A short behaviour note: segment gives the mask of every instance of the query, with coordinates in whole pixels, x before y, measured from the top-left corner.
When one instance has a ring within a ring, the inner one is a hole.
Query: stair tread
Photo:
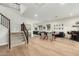
[[[11,35],[16,34],[23,34],[22,30],[21,32],[12,32]]]

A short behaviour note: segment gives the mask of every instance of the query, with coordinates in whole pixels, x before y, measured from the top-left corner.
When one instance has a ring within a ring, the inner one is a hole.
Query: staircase
[[[17,32],[15,33],[11,33],[11,47],[14,47],[19,45],[27,43],[25,41],[25,37],[23,32]]]
[[[13,47],[16,46],[26,43],[26,39],[27,41],[27,45],[29,41],[28,40],[28,31],[25,26],[24,24],[23,27],[23,31],[19,32],[11,33],[10,30],[10,19],[7,18],[7,17],[0,13],[0,45],[2,46],[7,44],[10,50],[12,46]],[[22,27],[22,26],[21,25],[21,27]]]
[[[25,40],[26,38],[25,42],[27,39],[27,45],[29,42],[29,33],[24,23],[22,24],[21,25],[21,32],[22,30],[25,36]]]

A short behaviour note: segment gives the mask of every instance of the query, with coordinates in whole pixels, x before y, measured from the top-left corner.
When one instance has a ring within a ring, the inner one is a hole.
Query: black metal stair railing
[[[8,45],[9,49],[11,49],[11,41],[10,37],[11,39],[10,32],[10,19],[9,19],[1,13],[0,14],[0,24],[7,28],[8,30],[9,36],[8,34],[9,38],[8,42],[9,40]]]
[[[24,23],[22,24],[21,25],[21,31],[23,31],[27,41],[27,45],[29,42],[28,35],[29,37],[28,33],[29,34],[27,29]]]

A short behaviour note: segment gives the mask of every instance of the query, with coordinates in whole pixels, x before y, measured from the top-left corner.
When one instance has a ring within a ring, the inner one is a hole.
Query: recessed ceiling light
[[[35,14],[34,16],[37,17],[39,15]]]
[[[71,16],[74,14],[70,13],[70,17]]]

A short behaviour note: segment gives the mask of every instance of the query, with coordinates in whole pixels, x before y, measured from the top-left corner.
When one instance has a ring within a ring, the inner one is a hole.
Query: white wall
[[[3,14],[11,20],[11,32],[16,32],[20,31],[20,24],[23,22],[27,23],[25,24],[30,24],[31,26],[31,33],[32,35],[33,27],[33,23],[36,22],[32,19],[29,19],[22,16],[19,11],[15,10],[11,8],[0,5],[0,13],[2,13]],[[78,22],[79,18],[79,17],[74,17],[72,18],[71,18],[67,19],[69,18],[65,19],[59,19],[55,21],[45,22],[41,24],[47,24],[45,23],[50,24],[53,26],[53,24],[62,24],[60,23],[64,24],[65,30],[64,28],[64,32],[72,30],[74,30],[74,28],[72,28],[72,24],[73,26],[77,20]],[[22,12],[23,12],[23,11],[22,10]],[[53,27],[52,26],[52,28],[53,28]],[[52,29],[51,30],[52,32]]]
[[[14,9],[0,5],[0,13],[2,13],[3,14],[11,20],[11,32],[16,32],[20,31],[20,24],[24,22],[24,23],[29,24],[33,25],[31,24],[35,21],[34,20],[22,17],[22,15],[20,15],[20,12]]]
[[[21,26],[20,25],[24,22],[25,24],[30,24],[32,26],[32,25],[34,21],[32,19],[24,18],[24,17],[22,17],[22,15],[21,16],[19,11],[16,10],[8,7],[5,7],[5,6],[0,5],[0,13],[1,13],[11,20],[11,32],[19,32],[22,29],[20,28]],[[0,45],[5,45],[5,44],[8,44],[8,29],[6,28],[0,24]],[[32,30],[31,30],[31,34],[32,34]],[[32,28],[31,28],[32,29]]]
[[[51,23],[51,25],[56,24],[64,24],[64,30],[63,31],[65,32],[74,30],[78,30],[78,28],[75,28],[71,26],[75,25],[76,22],[79,21],[79,17],[73,17],[75,18],[71,18],[67,19],[69,18],[64,19],[60,19],[49,23]],[[53,28],[53,27],[52,26],[52,28]]]
[[[75,17],[71,17],[60,19],[54,20],[47,22],[40,23],[40,22],[36,24],[43,24],[43,25],[47,24],[51,24],[51,30],[48,32],[50,32],[54,31],[53,27],[54,29],[54,24],[64,24],[63,28],[64,26],[64,29],[62,30],[54,30],[58,32],[62,31],[66,33],[67,33],[67,31],[79,30],[77,29],[79,28],[75,28],[71,26],[75,25],[76,22],[79,21],[79,17],[77,16],[73,16]]]

